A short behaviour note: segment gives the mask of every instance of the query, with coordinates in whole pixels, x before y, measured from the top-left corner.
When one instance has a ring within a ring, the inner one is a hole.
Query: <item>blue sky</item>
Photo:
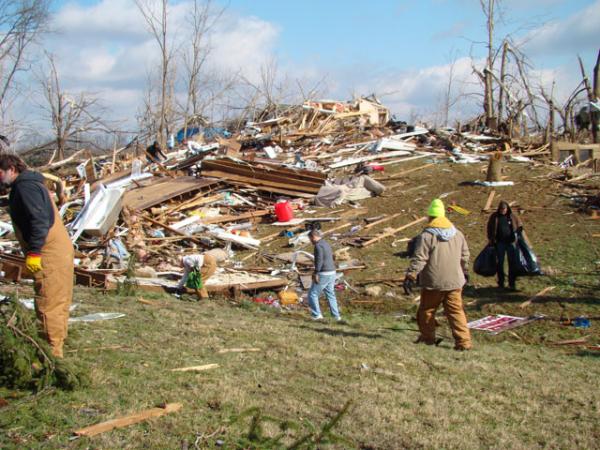
[[[484,46],[475,44],[486,39],[485,20],[477,0],[423,0],[419,1],[377,0],[368,1],[352,0],[324,0],[288,1],[266,0],[253,1],[241,0],[229,0],[229,10],[244,16],[254,16],[276,25],[279,31],[279,38],[275,48],[279,56],[299,63],[319,61],[329,64],[353,65],[366,62],[401,69],[417,69],[445,63],[452,51],[467,56],[473,47],[474,56],[484,55]],[[590,0],[525,0],[521,1],[507,0],[501,3],[505,21],[497,22],[497,35],[503,36],[509,33],[521,35],[546,23],[564,18],[594,3]],[[554,64],[566,55],[564,51],[546,55],[538,61],[542,66]],[[600,42],[590,42],[592,48]]]
[[[370,0],[212,0],[216,5],[227,7],[211,38],[210,69],[221,74],[237,74],[253,82],[259,82],[261,69],[271,61],[277,61],[278,77],[292,86],[320,84],[320,96],[345,100],[355,95],[377,94],[383,102],[402,118],[418,117],[430,123],[436,123],[441,97],[448,84],[449,74],[453,73],[452,96],[458,100],[452,110],[452,117],[464,117],[482,111],[476,97],[468,94],[482,92],[472,68],[481,68],[485,52],[485,21],[478,0]],[[158,53],[133,0],[61,0],[53,4],[52,34],[44,39],[43,46],[54,54],[64,87],[72,93],[87,91],[98,95],[112,116],[128,124],[133,124],[142,102],[148,74],[157,66]],[[567,97],[581,80],[576,55],[582,55],[589,75],[595,62],[600,43],[600,0],[502,0],[503,17],[496,26],[496,42],[509,33],[529,58],[532,82],[548,89],[555,81],[555,95],[559,100]],[[170,6],[170,25],[179,49],[186,49],[185,20],[191,0],[178,0]],[[32,108],[22,107],[28,114]]]

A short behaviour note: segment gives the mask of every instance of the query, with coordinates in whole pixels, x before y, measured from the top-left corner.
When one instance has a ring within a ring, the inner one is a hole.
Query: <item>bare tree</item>
[[[12,89],[16,74],[23,69],[26,62],[26,49],[44,29],[48,20],[49,0],[0,0],[0,106],[4,110],[8,94]]]
[[[76,135],[101,131],[111,132],[110,127],[102,121],[101,116],[102,110],[96,97],[89,93],[81,93],[74,95],[67,93],[62,87],[58,71],[52,55],[47,55],[49,74],[44,78],[40,78],[45,102],[40,105],[45,112],[51,123],[55,142],[55,148],[49,164],[56,158],[60,160],[64,159],[66,151],[69,146],[69,142],[75,140]]]
[[[164,144],[165,137],[169,131],[169,117],[172,112],[172,101],[173,79],[171,63],[173,59],[174,53],[171,37],[168,26],[168,14],[169,4],[168,0],[134,0],[146,23],[153,38],[159,47],[161,59],[160,70],[160,94],[159,111],[158,140]]]
[[[494,114],[493,81],[492,77],[494,62],[494,46],[493,39],[494,35],[495,17],[494,6],[495,8],[495,0],[480,0],[480,4],[483,12],[486,17],[486,24],[488,35],[487,47],[488,53],[487,57],[486,68],[484,71],[484,110],[486,118],[486,126],[493,126]]]

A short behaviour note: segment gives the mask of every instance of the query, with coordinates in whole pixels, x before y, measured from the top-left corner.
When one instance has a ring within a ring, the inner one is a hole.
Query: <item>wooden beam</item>
[[[555,289],[557,287],[555,286],[550,286],[543,289],[526,301],[520,304],[520,308],[524,308],[529,306],[535,301],[540,298],[544,296],[549,292]]]
[[[396,213],[392,215],[381,219],[371,223],[362,228],[364,229],[362,230],[367,230],[380,224],[386,222],[395,218],[403,214],[401,213]]]
[[[490,192],[484,207],[482,210],[483,212],[487,212],[490,210],[493,200],[494,200],[495,192],[493,189],[491,192]]]
[[[426,221],[428,217],[423,216],[407,224],[400,227],[384,233],[368,241],[362,243],[360,247],[366,247],[371,245],[387,237],[392,236],[403,230],[422,222]]]
[[[185,372],[194,371],[194,372],[210,370],[219,367],[219,364],[207,364],[205,365],[195,366],[179,368],[171,369],[171,372]]]
[[[235,216],[231,215],[219,216],[211,218],[202,219],[197,223],[202,224],[217,224],[235,221],[263,217],[272,213],[268,210],[258,210],[245,213],[243,213]]]
[[[147,420],[151,418],[163,416],[163,415],[179,411],[183,407],[182,403],[170,403],[165,405],[162,407],[152,408],[137,413],[100,423],[95,425],[73,431],[76,436],[94,436],[118,428],[124,427]]]

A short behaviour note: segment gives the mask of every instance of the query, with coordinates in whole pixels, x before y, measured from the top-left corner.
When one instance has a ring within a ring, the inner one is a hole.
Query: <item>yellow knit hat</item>
[[[445,217],[445,208],[443,203],[442,200],[438,199],[434,199],[429,206],[427,213],[429,217],[434,217],[436,218],[441,217]]]

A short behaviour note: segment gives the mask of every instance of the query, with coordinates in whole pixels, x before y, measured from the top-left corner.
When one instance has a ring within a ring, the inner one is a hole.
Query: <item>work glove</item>
[[[407,274],[405,277],[403,284],[404,293],[408,296],[413,294],[413,289],[415,285],[415,280],[413,276]]]
[[[465,285],[469,285],[470,281],[470,277],[468,272],[464,272],[465,284]]]
[[[41,254],[29,253],[26,256],[25,264],[27,269],[32,273],[36,273],[42,270],[41,258]]]

